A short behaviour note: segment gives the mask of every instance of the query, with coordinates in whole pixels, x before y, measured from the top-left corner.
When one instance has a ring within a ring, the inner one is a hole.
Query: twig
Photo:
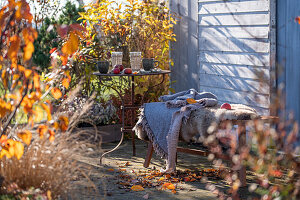
[[[13,117],[15,116],[16,112],[20,106],[24,98],[27,94],[28,90],[29,81],[27,79],[26,88],[26,89],[20,101],[13,112],[12,112],[7,121],[6,124],[5,124],[0,136],[0,137],[5,134],[6,130],[8,127],[8,126],[10,123]]]

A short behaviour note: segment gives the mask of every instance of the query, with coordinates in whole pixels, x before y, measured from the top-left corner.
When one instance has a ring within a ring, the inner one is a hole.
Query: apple
[[[220,108],[223,109],[231,110],[231,105],[228,103],[223,103]]]
[[[123,72],[124,67],[121,63],[120,65],[115,65],[114,68],[119,68],[121,72],[122,70]]]
[[[120,73],[120,69],[118,68],[114,68],[113,71],[114,74],[119,74]]]
[[[130,68],[125,68],[124,71],[125,74],[131,74],[132,73],[132,69]]]

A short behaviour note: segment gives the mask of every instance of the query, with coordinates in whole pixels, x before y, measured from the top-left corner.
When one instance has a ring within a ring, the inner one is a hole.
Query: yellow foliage
[[[47,133],[48,129],[48,126],[44,125],[39,125],[38,130],[37,128],[37,132],[38,132],[41,139],[44,137],[45,133]]]
[[[14,156],[18,159],[20,159],[22,156],[24,152],[24,146],[21,142],[15,141],[14,148]]]
[[[11,139],[8,139],[5,144],[6,145],[2,146],[2,149],[0,153],[0,159],[4,157],[2,156],[7,156],[5,157],[10,158],[14,156],[18,159],[20,159],[22,156],[24,152],[24,147],[22,143],[18,141],[15,141]]]
[[[13,110],[13,106],[9,103],[7,103],[2,99],[0,97],[0,117],[4,117],[7,113],[9,113]]]
[[[51,93],[55,99],[58,99],[62,97],[62,92],[57,88],[52,88],[51,91]]]
[[[23,131],[19,133],[18,132],[18,136],[21,140],[22,139],[23,142],[28,145],[31,143],[32,135],[32,133],[30,131],[26,130],[24,131]]]
[[[71,32],[69,37],[65,44],[64,44],[62,48],[62,52],[67,55],[70,55],[74,53],[78,48],[80,42],[78,36],[73,32]]]
[[[10,40],[10,45],[7,55],[8,53],[8,57],[13,61],[11,62],[16,62],[17,56],[18,50],[19,52],[20,44],[21,40],[20,39],[17,35],[15,35],[11,37]]]
[[[144,188],[140,185],[133,185],[131,188],[132,191],[144,191]]]

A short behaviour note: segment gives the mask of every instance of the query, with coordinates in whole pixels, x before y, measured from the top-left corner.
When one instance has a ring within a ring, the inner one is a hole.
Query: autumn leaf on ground
[[[184,177],[184,182],[189,182],[191,180],[190,177]]]
[[[157,181],[159,182],[165,180],[165,179],[166,178],[162,177]]]
[[[132,191],[144,191],[144,188],[140,185],[133,185],[131,188]]]
[[[165,177],[166,179],[170,179],[171,177],[171,175],[170,174],[166,174]]]
[[[175,190],[175,186],[171,183],[165,183],[162,185],[162,189],[164,189]]]
[[[108,169],[108,171],[112,171],[111,172],[115,170],[113,168],[109,168],[111,169]]]

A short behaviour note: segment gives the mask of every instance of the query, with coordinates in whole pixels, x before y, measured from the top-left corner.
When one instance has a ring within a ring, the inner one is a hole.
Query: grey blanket
[[[144,113],[141,113],[140,119],[135,126],[141,126],[146,133],[147,133],[148,137],[153,144],[155,152],[162,157],[167,158],[167,170],[171,167],[174,171],[175,163],[176,151],[181,124],[187,120],[191,112],[192,111],[198,108],[210,106],[215,106],[217,103],[217,97],[211,93],[207,92],[198,93],[196,90],[192,89],[171,95],[160,96],[160,100],[165,101],[166,102],[160,102],[148,103],[144,104]],[[186,99],[191,98],[196,99],[197,103],[193,104],[187,104]]]

